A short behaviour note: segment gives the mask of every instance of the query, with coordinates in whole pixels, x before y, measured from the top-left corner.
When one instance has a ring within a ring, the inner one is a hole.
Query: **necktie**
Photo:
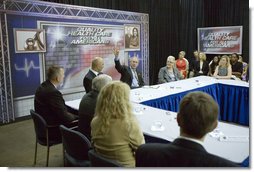
[[[132,69],[132,71],[133,77],[131,86],[134,87],[139,87],[138,78],[137,73],[135,69]]]
[[[137,74],[136,69],[133,69],[133,72],[136,79],[138,80],[138,78]]]

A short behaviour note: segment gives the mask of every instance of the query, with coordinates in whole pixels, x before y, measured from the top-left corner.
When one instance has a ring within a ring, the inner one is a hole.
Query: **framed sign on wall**
[[[42,52],[46,52],[45,39],[45,31],[42,29],[27,29],[21,28],[23,29],[18,28],[14,28],[14,33],[15,51],[17,53],[27,53]]]
[[[140,50],[140,26],[138,25],[126,25],[124,26],[125,28],[125,51],[133,51]]]
[[[206,53],[207,54],[231,54],[233,53],[242,54],[242,26],[229,26],[225,27],[214,27],[198,28],[198,50]]]

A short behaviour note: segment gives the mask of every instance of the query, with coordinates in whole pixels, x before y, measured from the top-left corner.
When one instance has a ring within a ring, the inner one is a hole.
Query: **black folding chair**
[[[104,157],[97,153],[96,153],[94,149],[90,149],[92,150],[89,150],[88,154],[91,164],[92,167],[123,167],[123,166],[114,160],[109,159]]]
[[[67,162],[64,161],[64,165],[66,166],[81,167],[85,167],[90,166],[90,162],[88,156],[88,151],[91,147],[90,141],[86,138],[86,136],[79,132],[72,129],[68,128],[63,125],[60,125],[60,130],[62,135],[62,139],[64,152],[64,158],[66,161]]]
[[[31,108],[30,113],[31,114],[34,124],[35,131],[36,137],[35,151],[34,160],[34,165],[36,164],[37,152],[37,143],[38,143],[43,146],[47,146],[47,153],[46,166],[48,166],[49,159],[49,155],[50,147],[54,145],[56,145],[62,143],[62,141],[61,137],[50,137],[50,133],[51,131],[53,132],[59,130],[59,125],[47,125],[47,124],[43,117],[41,116],[33,110]]]

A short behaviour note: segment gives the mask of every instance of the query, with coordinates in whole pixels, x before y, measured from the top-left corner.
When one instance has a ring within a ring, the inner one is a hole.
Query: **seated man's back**
[[[78,117],[76,117],[72,114],[68,113],[66,108],[65,106],[65,102],[63,98],[62,93],[56,89],[57,86],[61,83],[62,83],[64,76],[64,69],[60,67],[56,66],[53,66],[48,69],[48,79],[41,84],[37,89],[35,95],[34,101],[34,105],[35,111],[43,117],[49,125],[67,124],[76,119]]]
[[[54,85],[50,83],[51,82],[47,80],[39,86],[37,90],[36,90],[34,103],[35,109],[35,111],[41,115],[46,120],[47,124],[53,125],[56,124],[62,124],[68,121],[65,117],[66,110],[65,103],[60,92],[59,91],[55,89]]]
[[[204,147],[197,143],[183,139],[177,139],[171,143],[167,144],[147,144],[141,145],[138,149],[136,153],[136,166],[139,167],[230,167],[237,166],[237,164],[227,160],[214,155],[208,153],[204,148]]]
[[[195,91],[197,92],[191,92],[184,96],[180,103],[179,111],[177,114],[177,122],[180,129],[180,136],[176,139],[170,144],[149,144],[141,145],[138,149],[136,153],[136,165],[140,167],[142,166],[163,167],[232,167],[238,165],[230,161],[214,155],[208,153],[203,146],[204,140],[206,135],[217,127],[218,123],[218,114],[219,110],[218,105],[213,98],[209,95],[203,92]]]
[[[90,124],[94,116],[96,105],[98,95],[101,89],[107,84],[112,81],[112,78],[109,76],[105,74],[101,74],[101,75],[95,77],[92,81],[92,90],[88,93],[84,95],[80,103],[79,108],[79,115],[78,130],[82,133],[90,140],[91,140],[91,128]]]

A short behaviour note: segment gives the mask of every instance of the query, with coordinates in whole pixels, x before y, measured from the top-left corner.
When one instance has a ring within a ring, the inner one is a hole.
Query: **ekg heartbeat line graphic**
[[[30,69],[40,69],[40,67],[39,66],[35,66],[33,61],[30,61],[28,65],[28,63],[26,58],[25,57],[24,66],[25,67],[18,67],[15,63],[15,69],[18,71],[24,71],[26,74],[27,79],[29,76]]]

